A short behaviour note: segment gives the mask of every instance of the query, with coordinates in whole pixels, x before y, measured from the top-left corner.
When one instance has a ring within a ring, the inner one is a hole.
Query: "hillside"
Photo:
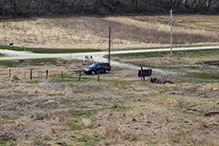
[[[3,21],[0,22],[0,44],[7,45],[13,41],[14,46],[19,46],[39,48],[75,48],[80,49],[84,48],[107,49],[108,45],[109,27],[112,27],[112,35],[111,48],[114,50],[119,49],[161,47],[170,47],[170,26],[168,23],[170,19],[169,15],[163,15],[149,16],[138,15],[134,16],[101,17],[95,16],[72,16],[50,17],[46,17],[42,18],[34,17],[30,19],[18,19]],[[173,24],[173,41],[174,47],[198,45],[217,45],[219,41],[218,31],[219,16],[215,15],[174,15],[175,20]]]

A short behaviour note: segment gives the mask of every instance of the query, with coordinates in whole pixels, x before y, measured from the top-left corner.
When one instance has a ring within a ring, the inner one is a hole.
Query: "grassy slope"
[[[181,57],[198,58],[208,58],[216,55],[219,53],[219,49],[204,49],[200,50],[187,50],[177,51],[173,51],[173,56],[176,57]],[[154,52],[140,53],[123,54],[119,54],[111,55],[112,57],[125,58],[133,59],[136,58],[150,58],[161,57],[159,58],[167,57],[170,53],[170,51],[162,51],[158,52]]]
[[[50,18],[36,18],[36,21],[27,21],[29,20],[18,21],[0,22],[0,26],[4,26],[0,31],[1,35],[0,44],[9,44],[13,40],[14,45],[19,46],[38,46],[44,48],[64,48],[68,49],[73,48],[83,48],[108,49],[108,27],[112,28],[112,49],[142,48],[159,47],[165,47],[169,46],[170,27],[168,24],[169,18],[168,14],[155,16],[129,16],[107,17],[83,17],[85,16],[78,17],[74,16],[70,17],[64,16],[62,18],[58,17]],[[173,27],[173,44],[196,45],[213,45],[219,43],[218,30],[217,25],[219,20],[217,15],[212,16],[200,15],[176,15]]]
[[[34,53],[73,53],[88,52],[98,52],[102,50],[99,49],[43,49],[33,48],[35,49],[31,48],[25,48],[17,47],[13,47],[2,45],[0,45],[0,49],[14,50],[17,51],[32,51]]]

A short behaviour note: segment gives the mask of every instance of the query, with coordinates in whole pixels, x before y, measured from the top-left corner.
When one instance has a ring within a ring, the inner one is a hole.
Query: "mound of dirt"
[[[166,79],[166,78],[159,76],[152,76],[151,78],[150,76],[150,81],[151,83],[160,84],[167,84],[165,83],[175,84],[171,81]]]

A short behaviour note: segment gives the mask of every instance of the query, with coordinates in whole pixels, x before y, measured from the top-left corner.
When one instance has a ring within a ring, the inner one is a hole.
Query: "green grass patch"
[[[135,108],[130,107],[120,106],[116,104],[115,104],[109,108],[112,109],[114,111],[123,112],[128,110],[132,110]]]
[[[197,83],[201,83],[205,82],[205,81],[197,79],[187,78],[181,78],[175,77],[171,79],[177,80],[183,82]]]
[[[17,60],[0,60],[0,66],[13,67],[15,67],[20,64]]]
[[[72,74],[68,74],[64,73],[63,76],[63,81],[79,81],[79,74],[78,77],[76,77]],[[49,75],[49,77],[53,79],[55,81],[62,81],[62,77],[61,74],[58,74],[54,75]],[[81,77],[81,81],[84,80],[88,79],[85,77]]]
[[[80,142],[85,142],[82,144],[78,146],[94,146],[98,144],[100,140],[99,138],[94,138],[86,135],[82,135],[82,137],[77,139],[79,143]]]
[[[100,52],[103,50],[97,49],[47,49],[33,48],[35,49],[31,48],[15,47],[8,46],[4,45],[0,45],[0,49],[4,49],[18,51],[30,51],[34,53],[46,53],[50,54],[61,53],[76,53],[91,52]]]
[[[46,53],[50,54],[61,53],[76,53],[91,52],[100,52],[103,50],[97,49],[35,49],[31,52],[36,53]]]
[[[24,51],[24,48],[19,47],[15,47],[3,45],[0,45],[0,49],[14,50],[17,51]]]
[[[79,108],[84,109],[91,108],[87,106],[86,106],[82,106]]]
[[[38,84],[40,82],[38,81],[26,81],[26,83],[33,84]]]
[[[144,50],[157,49],[161,49],[161,47],[146,47],[147,48],[143,47],[138,47],[140,48],[121,48],[115,49],[116,51],[127,50]],[[173,48],[179,48],[188,47],[188,46],[181,44],[177,45],[173,45]],[[164,49],[170,48],[168,47],[162,47]],[[196,47],[200,47],[202,46],[198,46]]]
[[[73,109],[73,111],[69,111],[69,113],[73,116],[75,123],[81,123],[81,120],[84,118],[90,118],[92,121],[92,117],[93,118],[95,114],[97,114],[98,111],[102,110],[104,109],[101,109],[97,111],[97,110],[94,109],[92,110],[81,109],[83,110],[78,110],[74,111]],[[72,130],[81,130],[85,129],[90,128],[92,129],[96,127],[93,125],[87,126],[89,127],[84,126],[84,124],[81,124],[76,126],[75,124],[72,128]],[[95,121],[91,122],[93,123],[97,122]]]
[[[44,66],[46,64],[58,65],[59,63],[57,62],[67,63],[67,60],[54,58],[43,58],[41,59],[32,59],[16,60],[0,60],[0,66],[13,67],[15,67],[23,63],[26,63],[30,65],[39,66]]]
[[[11,117],[7,115],[2,115],[1,118],[5,119],[9,119]]]
[[[93,76],[90,76],[90,77],[86,75],[82,72],[81,71],[81,76],[80,81],[79,80],[79,72],[75,72],[75,74],[68,74],[64,73],[63,76],[63,80],[66,81],[79,81],[79,82],[83,81],[91,81],[95,79],[90,78]],[[49,75],[49,77],[56,81],[62,81],[62,78],[61,73],[59,74],[53,75]]]
[[[5,55],[0,53],[0,57],[4,57]]]
[[[91,139],[93,139],[93,138],[86,135],[83,135],[82,137],[77,140],[80,142],[86,142]]]
[[[123,63],[132,64],[138,66],[146,66],[150,68],[150,67],[154,67],[157,65],[155,63],[151,62],[143,61],[139,61],[141,62],[135,61],[137,62],[125,62]],[[162,66],[158,67],[161,68],[162,68]],[[140,67],[139,68],[140,70]],[[157,67],[156,66],[156,68],[157,68]]]
[[[116,86],[118,88],[122,89],[126,89],[126,85],[132,85],[134,81],[120,80],[117,79],[117,80],[112,79],[114,80],[109,80],[103,79],[99,81],[104,82],[109,82],[115,84],[114,86]],[[119,86],[121,87],[118,87]]]
[[[188,73],[194,76],[196,78],[208,80],[219,80],[219,74],[218,73],[206,72],[191,72],[193,73]]]
[[[219,75],[218,73],[206,72],[186,72],[187,76],[183,77],[172,77],[172,79],[177,80],[183,82],[198,83],[217,83],[219,80]]]
[[[17,138],[9,137],[0,137],[0,145],[3,146],[8,146],[8,144],[7,143],[12,140],[15,141],[17,140]]]
[[[177,51],[173,51],[173,55],[174,57],[178,57],[182,58],[183,57],[187,57],[188,54],[188,57],[196,58],[203,57],[215,56],[215,54],[219,54],[219,49],[204,49],[202,50],[185,50]],[[117,57],[121,59],[125,58],[126,59],[143,58],[156,58],[161,57],[159,58],[165,57],[169,57],[170,51],[162,51],[158,52],[151,52],[139,53],[123,54],[114,54],[110,56],[113,57]],[[179,52],[181,53],[178,53]]]
[[[42,116],[40,117],[38,117],[33,120],[44,120],[46,118]]]
[[[124,68],[114,67],[113,67],[111,71],[119,71],[124,70]]]
[[[78,110],[74,111],[70,111],[71,115],[75,117],[87,116],[85,117],[89,116],[88,117],[97,113],[97,111],[95,110]]]
[[[164,57],[168,57],[169,53],[170,55],[169,51],[163,51],[165,52],[161,51],[163,52],[152,52],[138,53],[122,54],[114,54],[110,56],[113,57],[117,57],[121,59],[126,58],[124,59],[128,59],[143,58],[153,58]],[[177,55],[177,51],[173,51],[173,56],[176,55]]]
[[[24,60],[26,62],[30,63],[30,65],[39,66],[43,66],[47,63],[49,63],[53,65],[56,65],[58,60],[59,60],[61,59],[51,58],[41,58],[43,59],[38,59]]]

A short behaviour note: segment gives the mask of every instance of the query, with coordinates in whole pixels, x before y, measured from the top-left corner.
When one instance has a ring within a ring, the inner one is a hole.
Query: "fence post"
[[[143,76],[144,81],[145,79],[145,78],[143,74],[143,69],[141,65],[141,81]]]
[[[98,82],[99,80],[99,70],[98,72]]]
[[[79,82],[81,78],[81,71],[79,71]]]
[[[142,65],[141,67],[141,81],[142,79]]]
[[[63,72],[61,70],[61,76],[63,82]]]
[[[46,81],[48,78],[48,70],[46,70]]]
[[[32,68],[30,71],[30,78],[32,81]]]
[[[9,78],[11,78],[11,69],[9,69]]]

